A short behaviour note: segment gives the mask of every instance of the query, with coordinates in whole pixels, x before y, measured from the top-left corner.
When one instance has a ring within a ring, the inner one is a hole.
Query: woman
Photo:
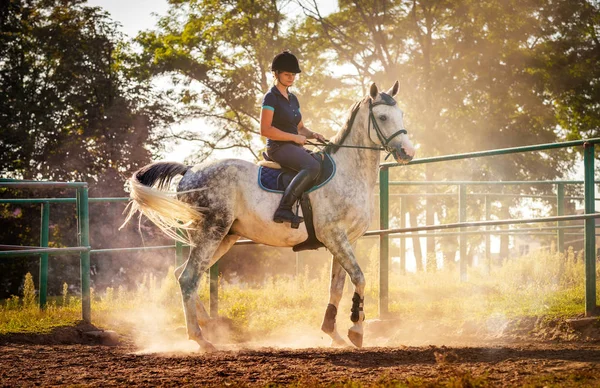
[[[267,155],[273,160],[283,166],[298,172],[284,193],[279,206],[275,213],[273,218],[275,222],[280,223],[286,222],[295,223],[303,222],[303,218],[295,215],[292,211],[292,206],[301,195],[309,188],[319,173],[320,163],[307,152],[303,147],[307,139],[325,140],[321,134],[309,130],[303,123],[298,99],[289,91],[289,87],[293,85],[296,74],[301,72],[297,58],[287,50],[275,56],[272,62],[271,69],[275,78],[275,85],[264,96],[261,113],[261,135],[267,137]]]

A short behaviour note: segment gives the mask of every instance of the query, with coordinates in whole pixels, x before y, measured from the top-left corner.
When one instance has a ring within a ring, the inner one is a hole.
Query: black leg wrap
[[[322,325],[321,330],[324,332],[329,334],[333,332],[335,328],[335,323],[337,312],[337,307],[331,304],[328,304],[325,315]]]
[[[360,298],[360,296],[355,292],[352,299],[353,305],[352,303],[351,313],[352,311],[351,317],[351,321],[355,323],[359,321],[360,317],[360,316],[359,312],[363,311],[363,308],[364,298]]]

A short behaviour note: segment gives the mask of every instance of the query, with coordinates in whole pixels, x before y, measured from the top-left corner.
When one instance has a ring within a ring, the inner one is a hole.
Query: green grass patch
[[[501,266],[493,268],[490,276],[477,268],[469,268],[468,282],[460,282],[457,268],[414,274],[390,273],[389,312],[407,321],[418,322],[431,321],[451,327],[459,327],[467,322],[477,325],[492,325],[514,319],[528,317],[566,318],[581,315],[584,311],[584,266],[582,258],[569,251],[567,255],[543,252],[507,261]],[[236,330],[254,338],[265,337],[294,325],[319,328],[328,301],[329,287],[328,265],[324,262],[322,268],[308,270],[295,278],[273,276],[259,285],[219,282],[219,315],[230,318]],[[184,325],[179,288],[171,269],[165,278],[159,279],[150,274],[146,275],[135,290],[107,289],[101,294],[92,293],[92,315],[94,324],[116,330],[123,330],[140,324],[145,327],[175,327]],[[62,296],[51,298],[45,311],[38,311],[31,293],[31,282],[25,299],[15,297],[0,302],[0,334],[12,333],[47,332],[58,326],[72,325],[81,318],[80,299],[67,293],[66,284]],[[378,275],[377,254],[373,254],[366,272],[367,282],[365,308],[367,319],[378,317]],[[348,280],[338,314],[338,323],[347,325],[353,288]],[[204,277],[199,290],[200,299],[208,306],[209,294],[208,278]]]

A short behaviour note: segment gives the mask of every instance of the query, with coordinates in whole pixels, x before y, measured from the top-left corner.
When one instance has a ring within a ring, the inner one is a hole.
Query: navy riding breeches
[[[267,149],[268,156],[274,161],[285,167],[298,172],[305,170],[314,179],[318,176],[320,169],[320,163],[303,147],[295,143],[284,143]]]

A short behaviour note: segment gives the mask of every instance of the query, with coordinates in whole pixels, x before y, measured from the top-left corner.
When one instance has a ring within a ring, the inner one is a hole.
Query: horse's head
[[[373,83],[370,88],[369,105],[369,115],[368,132],[370,140],[377,144],[381,144],[386,150],[392,154],[397,162],[405,164],[412,160],[416,151],[408,137],[403,121],[403,112],[398,106],[393,98],[398,93],[399,87],[398,80],[394,85],[386,92],[380,93],[376,85]]]

